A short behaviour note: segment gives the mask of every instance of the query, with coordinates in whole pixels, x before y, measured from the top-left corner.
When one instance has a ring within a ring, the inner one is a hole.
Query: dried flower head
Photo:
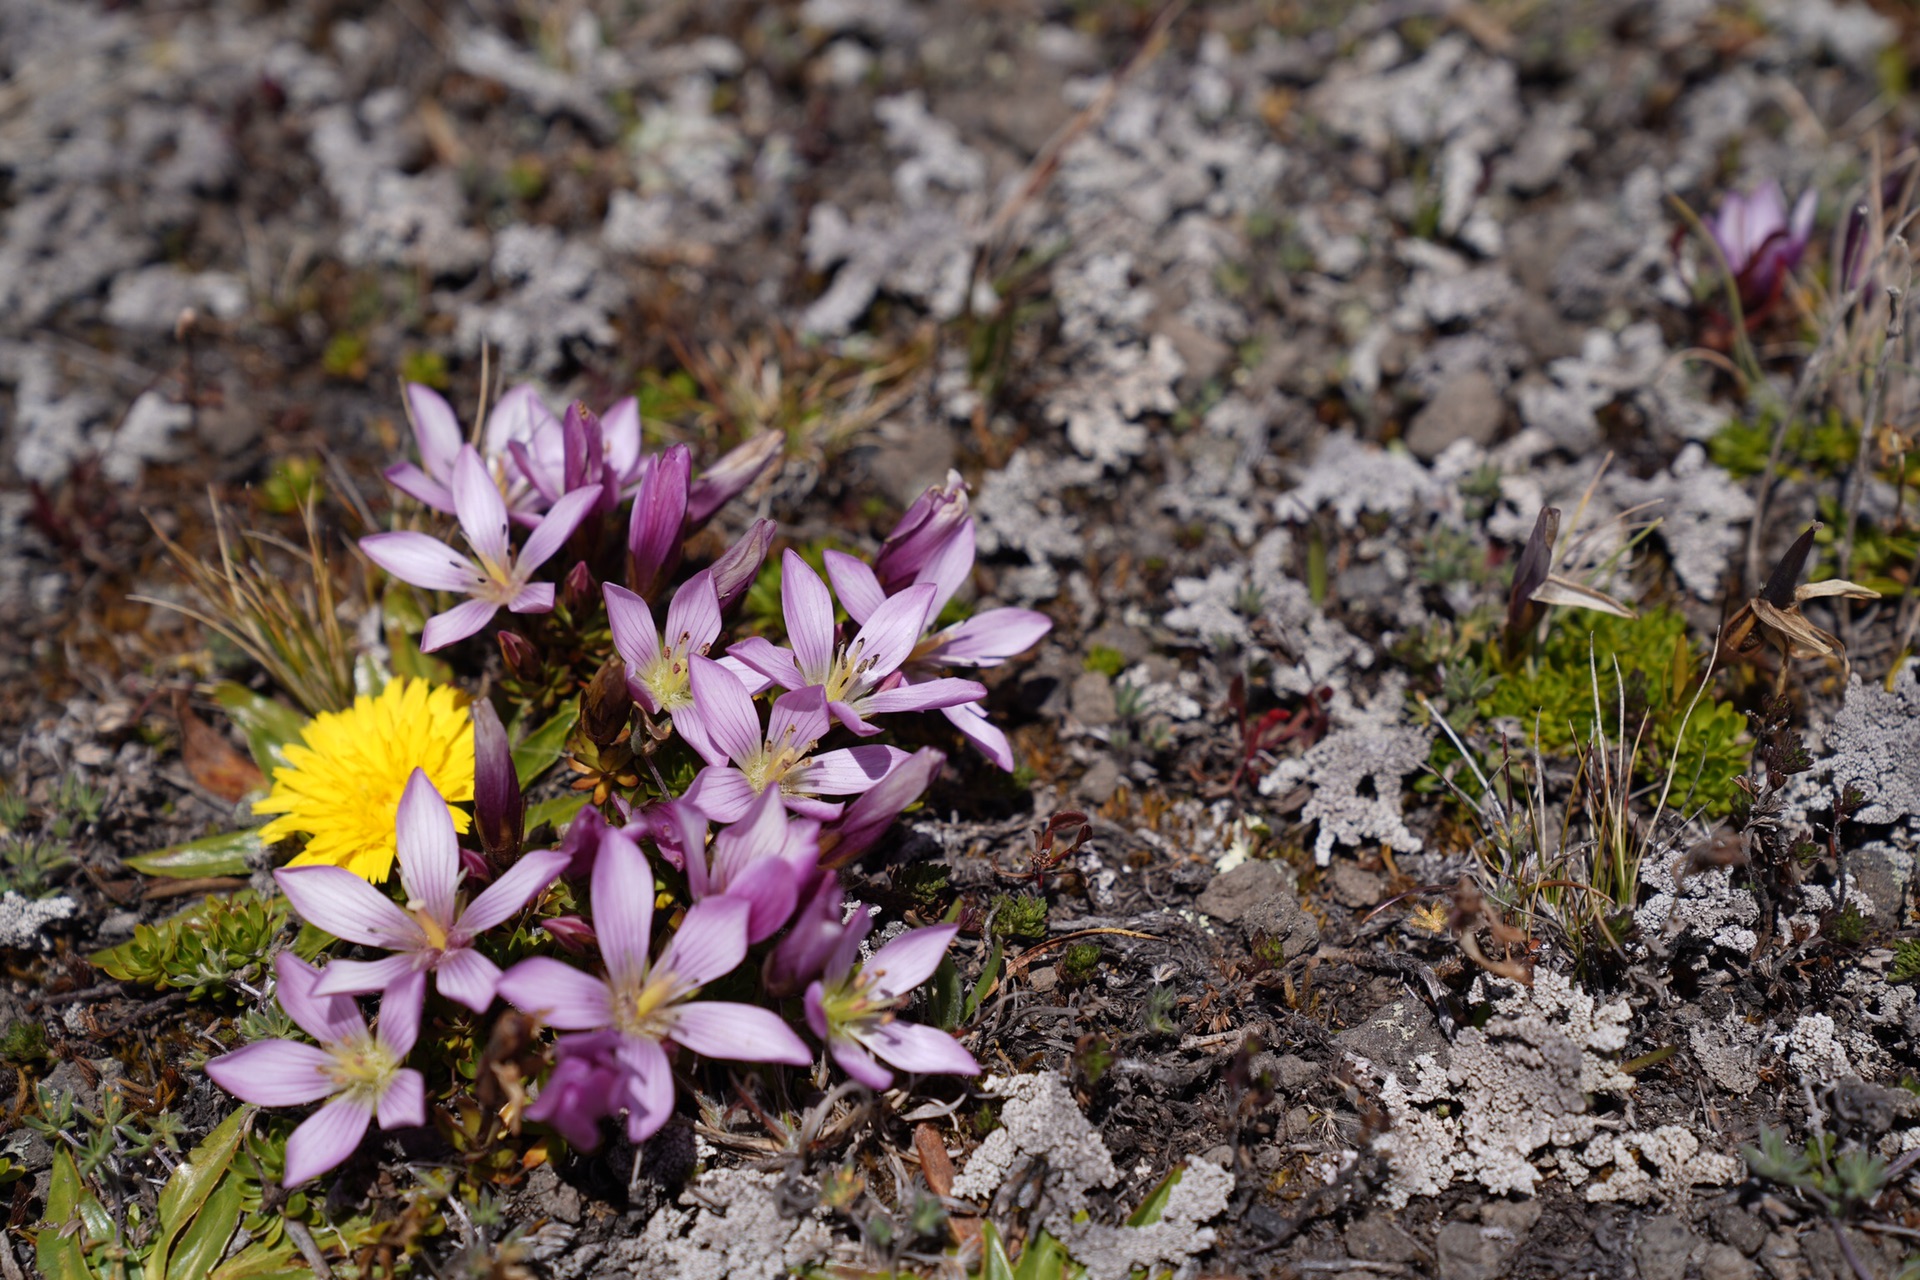
[[[377,697],[362,695],[348,711],[316,715],[303,732],[300,741],[285,748],[288,765],[275,770],[272,792],[253,806],[256,813],[281,815],[262,828],[261,839],[270,842],[303,832],[311,839],[291,865],[337,865],[375,883],[386,880],[396,854],[396,820],[402,795],[415,768],[423,770],[441,796],[454,803],[473,799],[474,756],[472,724],[464,696],[454,689],[415,679],[396,678]],[[455,829],[466,832],[471,820],[465,812],[453,810]]]
[[[1839,638],[1810,622],[1800,613],[1800,605],[1810,599],[1836,597],[1864,600],[1879,599],[1878,591],[1841,578],[1795,586],[1806,565],[1820,522],[1809,526],[1780,559],[1762,590],[1739,610],[1728,623],[1721,644],[1739,653],[1755,649],[1764,637],[1783,653],[1777,686],[1783,690],[1792,659],[1838,655],[1845,661],[1845,647]]]

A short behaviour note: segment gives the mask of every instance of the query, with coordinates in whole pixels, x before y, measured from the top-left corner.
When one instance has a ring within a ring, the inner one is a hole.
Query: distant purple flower
[[[610,507],[637,481],[644,462],[637,400],[628,396],[598,417],[579,415],[572,443],[572,469],[575,483],[569,484],[568,423],[553,416],[530,385],[509,389],[490,409],[479,452],[516,522],[532,525],[560,494],[590,482],[610,487],[602,500]],[[453,410],[438,393],[422,385],[409,383],[403,391],[419,449],[422,464],[398,463],[386,471],[388,481],[433,509],[454,515],[453,470],[466,437]],[[589,454],[599,460],[598,474],[587,474]]]
[[[692,906],[659,957],[650,961],[654,890],[652,870],[638,845],[619,831],[609,831],[595,862],[592,879],[593,922],[607,974],[599,979],[547,956],[524,959],[500,978],[499,991],[510,1003],[563,1031],[601,1033],[590,1037],[564,1036],[558,1046],[562,1064],[579,1062],[563,1076],[559,1068],[526,1114],[589,1146],[597,1117],[625,1107],[629,1140],[639,1144],[661,1128],[674,1107],[674,1082],[663,1042],[671,1041],[707,1057],[806,1066],[812,1058],[804,1043],[773,1011],[746,1004],[695,1000],[700,988],[737,968],[747,951],[748,904],[730,897],[713,897]]]
[[[693,703],[675,716],[676,729],[708,764],[683,797],[716,822],[735,822],[746,814],[759,793],[776,787],[787,807],[802,816],[825,820],[839,816],[842,807],[816,797],[856,795],[873,787],[908,755],[895,747],[877,745],[838,749],[812,755],[813,748],[831,727],[824,692],[817,686],[785,694],[774,702],[765,732],[751,696],[736,676],[711,659],[693,657],[691,677]]]
[[[836,649],[833,599],[827,585],[797,553],[787,550],[782,561],[782,599],[790,650],[756,637],[731,646],[728,654],[761,676],[790,691],[815,686],[823,687],[830,712],[843,726],[865,736],[881,732],[866,716],[944,708],[985,698],[986,688],[975,681],[951,678],[931,679],[910,686],[894,676],[926,627],[936,588],[930,582],[909,586],[893,597],[882,597],[848,645]]]
[[[293,1187],[336,1167],[353,1153],[371,1121],[377,1117],[383,1130],[427,1123],[424,1079],[418,1071],[401,1066],[418,1037],[418,1003],[389,1000],[382,1007],[376,1032],[370,1033],[353,999],[343,996],[324,997],[314,991],[323,973],[285,950],[276,957],[277,999],[292,1020],[319,1043],[318,1047],[291,1040],[261,1040],[210,1060],[204,1070],[219,1086],[243,1101],[263,1106],[290,1106],[331,1099],[290,1134],[285,1147],[284,1186]]]
[[[732,498],[745,490],[783,456],[786,437],[782,431],[768,430],[744,442],[719,459],[690,484],[686,517],[689,527],[697,528],[703,525]]]
[[[652,612],[643,598],[614,584],[605,584],[603,591],[609,624],[616,648],[626,667],[628,683],[633,697],[652,715],[673,714],[692,704],[691,659],[705,656],[722,629],[721,612],[709,570],[700,572],[683,583],[668,606],[664,635],[657,629]]]
[[[931,557],[969,517],[967,487],[957,471],[950,470],[945,485],[930,486],[908,509],[885,540],[872,570],[888,592],[897,592],[917,580]]]
[[[940,670],[947,667],[980,668],[998,665],[1036,645],[1051,630],[1052,620],[1034,610],[998,607],[920,637],[901,667],[908,687],[940,682]],[[975,554],[975,533],[973,520],[967,517],[925,563],[910,591],[933,587],[926,618],[929,629],[956,592],[970,578]],[[857,558],[834,550],[825,553],[827,571],[842,605],[856,622],[865,622],[898,595],[889,597],[871,568]],[[1011,747],[1003,732],[988,722],[985,707],[977,700],[940,707],[943,715],[1003,770],[1013,768]]]
[[[934,748],[923,748],[889,772],[886,778],[850,803],[838,821],[821,833],[818,850],[826,867],[845,866],[873,845],[891,826],[899,814],[921,797],[945,764],[946,755]]]
[[[456,836],[448,807],[423,770],[414,769],[398,807],[397,846],[401,880],[409,899],[405,911],[359,876],[338,866],[287,867],[274,875],[300,918],[340,938],[396,953],[378,961],[335,961],[326,968],[315,993],[322,996],[385,992],[389,1009],[411,1006],[417,1019],[427,971],[433,973],[440,993],[482,1013],[491,1005],[501,971],[473,947],[474,937],[507,919],[552,883],[568,862],[569,854],[552,850],[528,852],[462,910],[458,897],[460,866]]]
[[[464,593],[474,598],[428,620],[420,644],[429,653],[480,631],[502,606],[516,613],[542,613],[553,609],[554,584],[532,582],[532,574],[561,548],[599,498],[599,485],[575,490],[558,500],[516,557],[510,548],[507,506],[476,451],[468,444],[461,447],[453,472],[453,495],[460,524],[478,563],[437,539],[419,532],[390,532],[361,538],[360,547],[375,564],[402,580],[427,589]]]
[[[896,1014],[908,994],[932,975],[958,930],[957,924],[909,930],[881,946],[862,967],[855,967],[860,945],[872,924],[866,910],[858,908],[827,962],[824,976],[807,987],[805,1002],[808,1024],[843,1070],[860,1083],[877,1090],[890,1088],[894,1075],[875,1060],[875,1056],[909,1072],[977,1075],[981,1069],[973,1056],[950,1035],[936,1028],[899,1021]]]
[[[1810,242],[1817,197],[1813,190],[1804,192],[1789,215],[1779,182],[1769,179],[1747,196],[1729,192],[1708,227],[1736,279],[1743,305],[1758,306],[1772,300],[1785,276],[1796,267]]]
[[[739,899],[750,906],[746,937],[751,945],[774,935],[790,919],[801,884],[812,879],[819,856],[819,824],[809,819],[790,820],[778,794],[771,787],[758,796],[741,819],[720,829],[708,844],[706,818],[693,803],[682,801],[662,806],[674,824],[690,895],[697,902],[720,894]]]

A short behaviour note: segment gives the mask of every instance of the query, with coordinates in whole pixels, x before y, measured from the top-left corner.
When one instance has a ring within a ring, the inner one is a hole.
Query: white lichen
[[[71,918],[78,909],[77,901],[65,895],[40,899],[28,898],[9,888],[0,898],[0,947],[24,950],[44,949],[50,944],[42,935],[42,930],[50,923]]]
[[[1582,1181],[1586,1170],[1601,1170],[1603,1175],[1586,1184],[1585,1199],[1590,1202],[1645,1204],[1657,1198],[1664,1205],[1684,1201],[1696,1186],[1722,1187],[1743,1178],[1746,1164],[1736,1156],[1702,1151],[1698,1137],[1682,1126],[1666,1125],[1649,1132],[1601,1133],[1575,1158],[1561,1158],[1561,1167],[1572,1182]]]
[[[773,1280],[821,1262],[829,1255],[835,1239],[822,1210],[796,1219],[785,1215],[775,1190],[780,1176],[740,1169],[718,1169],[700,1176],[677,1200],[685,1208],[662,1208],[653,1215],[641,1235],[618,1246],[614,1257],[630,1267],[635,1280]]]
[[[1857,814],[1858,821],[1877,824],[1898,822],[1920,812],[1920,664],[1908,662],[1888,691],[1879,681],[1865,682],[1856,673],[1848,684],[1843,705],[1824,736],[1825,757],[1816,768],[1836,791],[1854,787],[1867,801]]]
[[[1353,528],[1362,512],[1386,514],[1401,518],[1423,510],[1439,489],[1430,473],[1412,456],[1401,449],[1384,449],[1360,442],[1352,433],[1343,431],[1330,435],[1293,488],[1276,499],[1275,516],[1284,521],[1304,522],[1323,506],[1332,508],[1342,528]]]
[[[1408,725],[1388,728],[1343,728],[1335,730],[1299,757],[1281,760],[1260,782],[1262,795],[1280,795],[1303,783],[1314,791],[1301,813],[1301,820],[1319,824],[1314,850],[1317,865],[1329,866],[1336,844],[1355,846],[1375,840],[1401,851],[1418,851],[1422,842],[1406,825],[1400,808],[1403,778],[1421,770],[1432,746],[1431,732]]]

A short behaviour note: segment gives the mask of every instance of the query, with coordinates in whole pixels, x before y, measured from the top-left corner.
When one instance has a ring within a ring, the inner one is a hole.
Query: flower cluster
[[[755,521],[729,549],[683,576],[692,534],[779,458],[777,435],[750,440],[697,479],[686,445],[645,454],[633,400],[596,415],[577,404],[556,418],[527,387],[505,394],[469,443],[449,405],[427,388],[407,387],[420,460],[387,472],[395,488],[459,523],[467,551],[411,528],[363,538],[365,556],[403,583],[460,598],[426,620],[422,650],[446,649],[516,614],[499,640],[517,689],[564,689],[578,701],[568,753],[588,802],[546,849],[537,840],[508,731],[489,700],[461,712],[452,692],[401,679],[351,713],[309,727],[261,808],[282,815],[263,835],[309,834],[307,849],[274,877],[304,921],[369,954],[336,956],[319,968],[280,956],[276,991],[290,1018],[318,1043],[259,1041],[211,1061],[208,1074],[240,1098],[270,1106],[331,1099],[297,1130],[287,1152],[289,1185],[332,1167],[351,1154],[374,1117],[386,1128],[424,1123],[429,1099],[407,1060],[438,999],[484,1015],[501,999],[559,1033],[525,1116],[584,1148],[618,1115],[635,1143],[657,1131],[675,1110],[675,1055],[797,1066],[815,1061],[803,1028],[854,1081],[887,1089],[895,1071],[976,1074],[974,1057],[949,1033],[898,1016],[953,942],[955,925],[909,928],[865,956],[871,911],[846,899],[838,870],[871,847],[944,767],[944,753],[877,742],[889,719],[935,710],[999,768],[1012,768],[1010,742],[986,717],[986,687],[966,673],[1010,660],[1046,635],[1049,619],[1026,609],[993,609],[942,625],[974,565],[974,526],[957,474],[911,506],[872,561],[828,550],[824,577],[791,549],[778,560],[784,644],[756,635],[722,647],[727,615],[758,577],[775,535],[772,521]],[[379,995],[377,1031],[368,1032],[355,998]],[[380,886],[398,855],[398,889]]]

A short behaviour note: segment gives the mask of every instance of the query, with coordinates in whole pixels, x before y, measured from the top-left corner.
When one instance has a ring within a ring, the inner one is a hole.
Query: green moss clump
[[[1125,668],[1126,662],[1124,655],[1116,649],[1107,646],[1095,645],[1089,649],[1083,661],[1083,666],[1087,671],[1100,673],[1112,678],[1118,677]]]
[[[1537,651],[1503,674],[1477,706],[1481,716],[1519,719],[1531,749],[1536,722],[1541,751],[1563,757],[1592,742],[1595,729],[1594,681],[1597,675],[1603,726],[1609,741],[1638,738],[1635,781],[1645,785],[1663,782],[1670,761],[1678,759],[1670,805],[1703,806],[1711,817],[1729,812],[1746,763],[1745,718],[1730,704],[1703,696],[1688,720],[1688,709],[1697,689],[1698,659],[1686,637],[1686,622],[1680,614],[1663,606],[1630,619],[1583,611],[1563,611]]]

